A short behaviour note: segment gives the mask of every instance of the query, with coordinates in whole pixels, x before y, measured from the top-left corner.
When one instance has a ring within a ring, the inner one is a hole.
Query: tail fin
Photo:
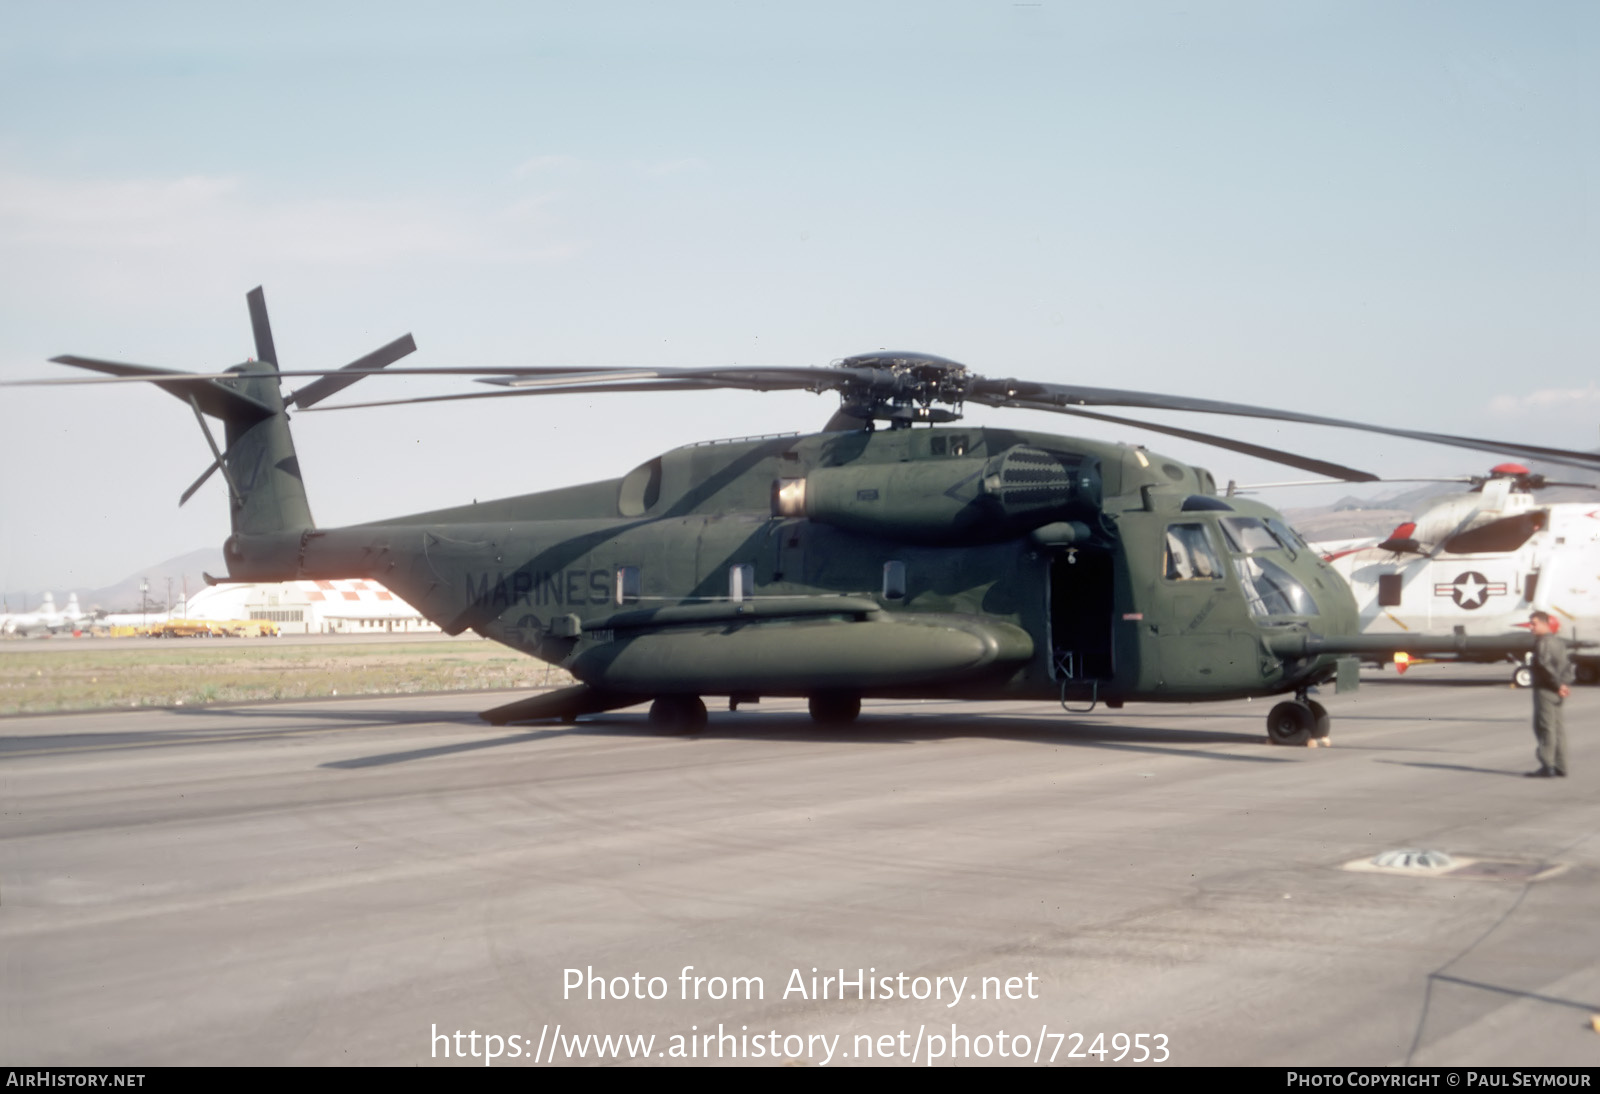
[[[191,494],[220,464],[230,488],[232,531],[237,534],[260,534],[311,530],[314,526],[281,392],[274,362],[257,361],[235,369],[240,378],[231,385],[269,412],[224,415],[226,449],[214,452],[216,459],[185,496]],[[254,375],[265,370],[270,375]],[[212,381],[224,385],[230,381]]]
[[[219,469],[229,485],[232,529],[237,536],[308,532],[314,527],[288,420],[288,406],[306,407],[413,352],[415,343],[409,334],[340,369],[322,373],[311,384],[285,397],[262,289],[258,286],[247,295],[257,359],[227,369],[225,374],[202,375],[74,356],[56,357],[53,361],[123,377],[147,380],[190,405],[213,453],[213,462],[180,497],[181,506]],[[224,447],[219,447],[204,418],[219,418],[224,424]]]

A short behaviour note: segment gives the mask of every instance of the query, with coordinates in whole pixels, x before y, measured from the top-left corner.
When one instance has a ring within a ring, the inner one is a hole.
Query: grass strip
[[[277,648],[256,646],[231,649],[221,643],[175,643],[173,648],[120,650],[100,647],[44,653],[6,652],[0,659],[0,715],[117,708],[164,707],[281,699],[494,689],[520,689],[571,683],[565,672],[487,641],[481,643],[433,642],[375,645],[299,644]]]

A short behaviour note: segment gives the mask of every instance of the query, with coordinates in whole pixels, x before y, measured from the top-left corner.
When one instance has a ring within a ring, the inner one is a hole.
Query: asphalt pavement
[[[1534,780],[1530,695],[1506,686],[1503,668],[1427,666],[1404,678],[1369,672],[1358,694],[1332,697],[1333,747],[1289,749],[1265,744],[1267,700],[1068,714],[1048,704],[869,703],[854,727],[820,728],[788,700],[714,713],[704,733],[679,737],[651,728],[642,707],[583,720],[578,726],[486,727],[474,713],[511,697],[485,694],[303,702],[0,719],[0,1062],[29,1065],[378,1064],[535,1066],[551,1062],[897,1064],[952,1063],[1374,1065],[1593,1065],[1600,1057],[1600,930],[1593,929],[1600,861],[1600,689],[1580,688],[1567,706],[1572,776]],[[1396,848],[1450,854],[1446,869],[1392,873],[1345,868]]]

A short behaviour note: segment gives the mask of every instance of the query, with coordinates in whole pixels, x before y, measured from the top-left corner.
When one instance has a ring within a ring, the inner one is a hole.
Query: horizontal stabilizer
[[[206,414],[230,422],[249,423],[272,417],[277,412],[261,401],[237,391],[225,382],[178,371],[68,355],[51,358],[52,362],[128,378],[145,379],[186,403],[192,398]]]

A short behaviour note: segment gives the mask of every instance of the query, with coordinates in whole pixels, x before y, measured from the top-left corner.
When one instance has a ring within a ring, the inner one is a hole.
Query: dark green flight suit
[[[1541,768],[1562,776],[1566,775],[1565,738],[1560,687],[1571,684],[1575,675],[1568,653],[1568,643],[1557,634],[1539,636],[1535,641],[1533,657],[1534,729],[1537,742],[1536,755]]]

